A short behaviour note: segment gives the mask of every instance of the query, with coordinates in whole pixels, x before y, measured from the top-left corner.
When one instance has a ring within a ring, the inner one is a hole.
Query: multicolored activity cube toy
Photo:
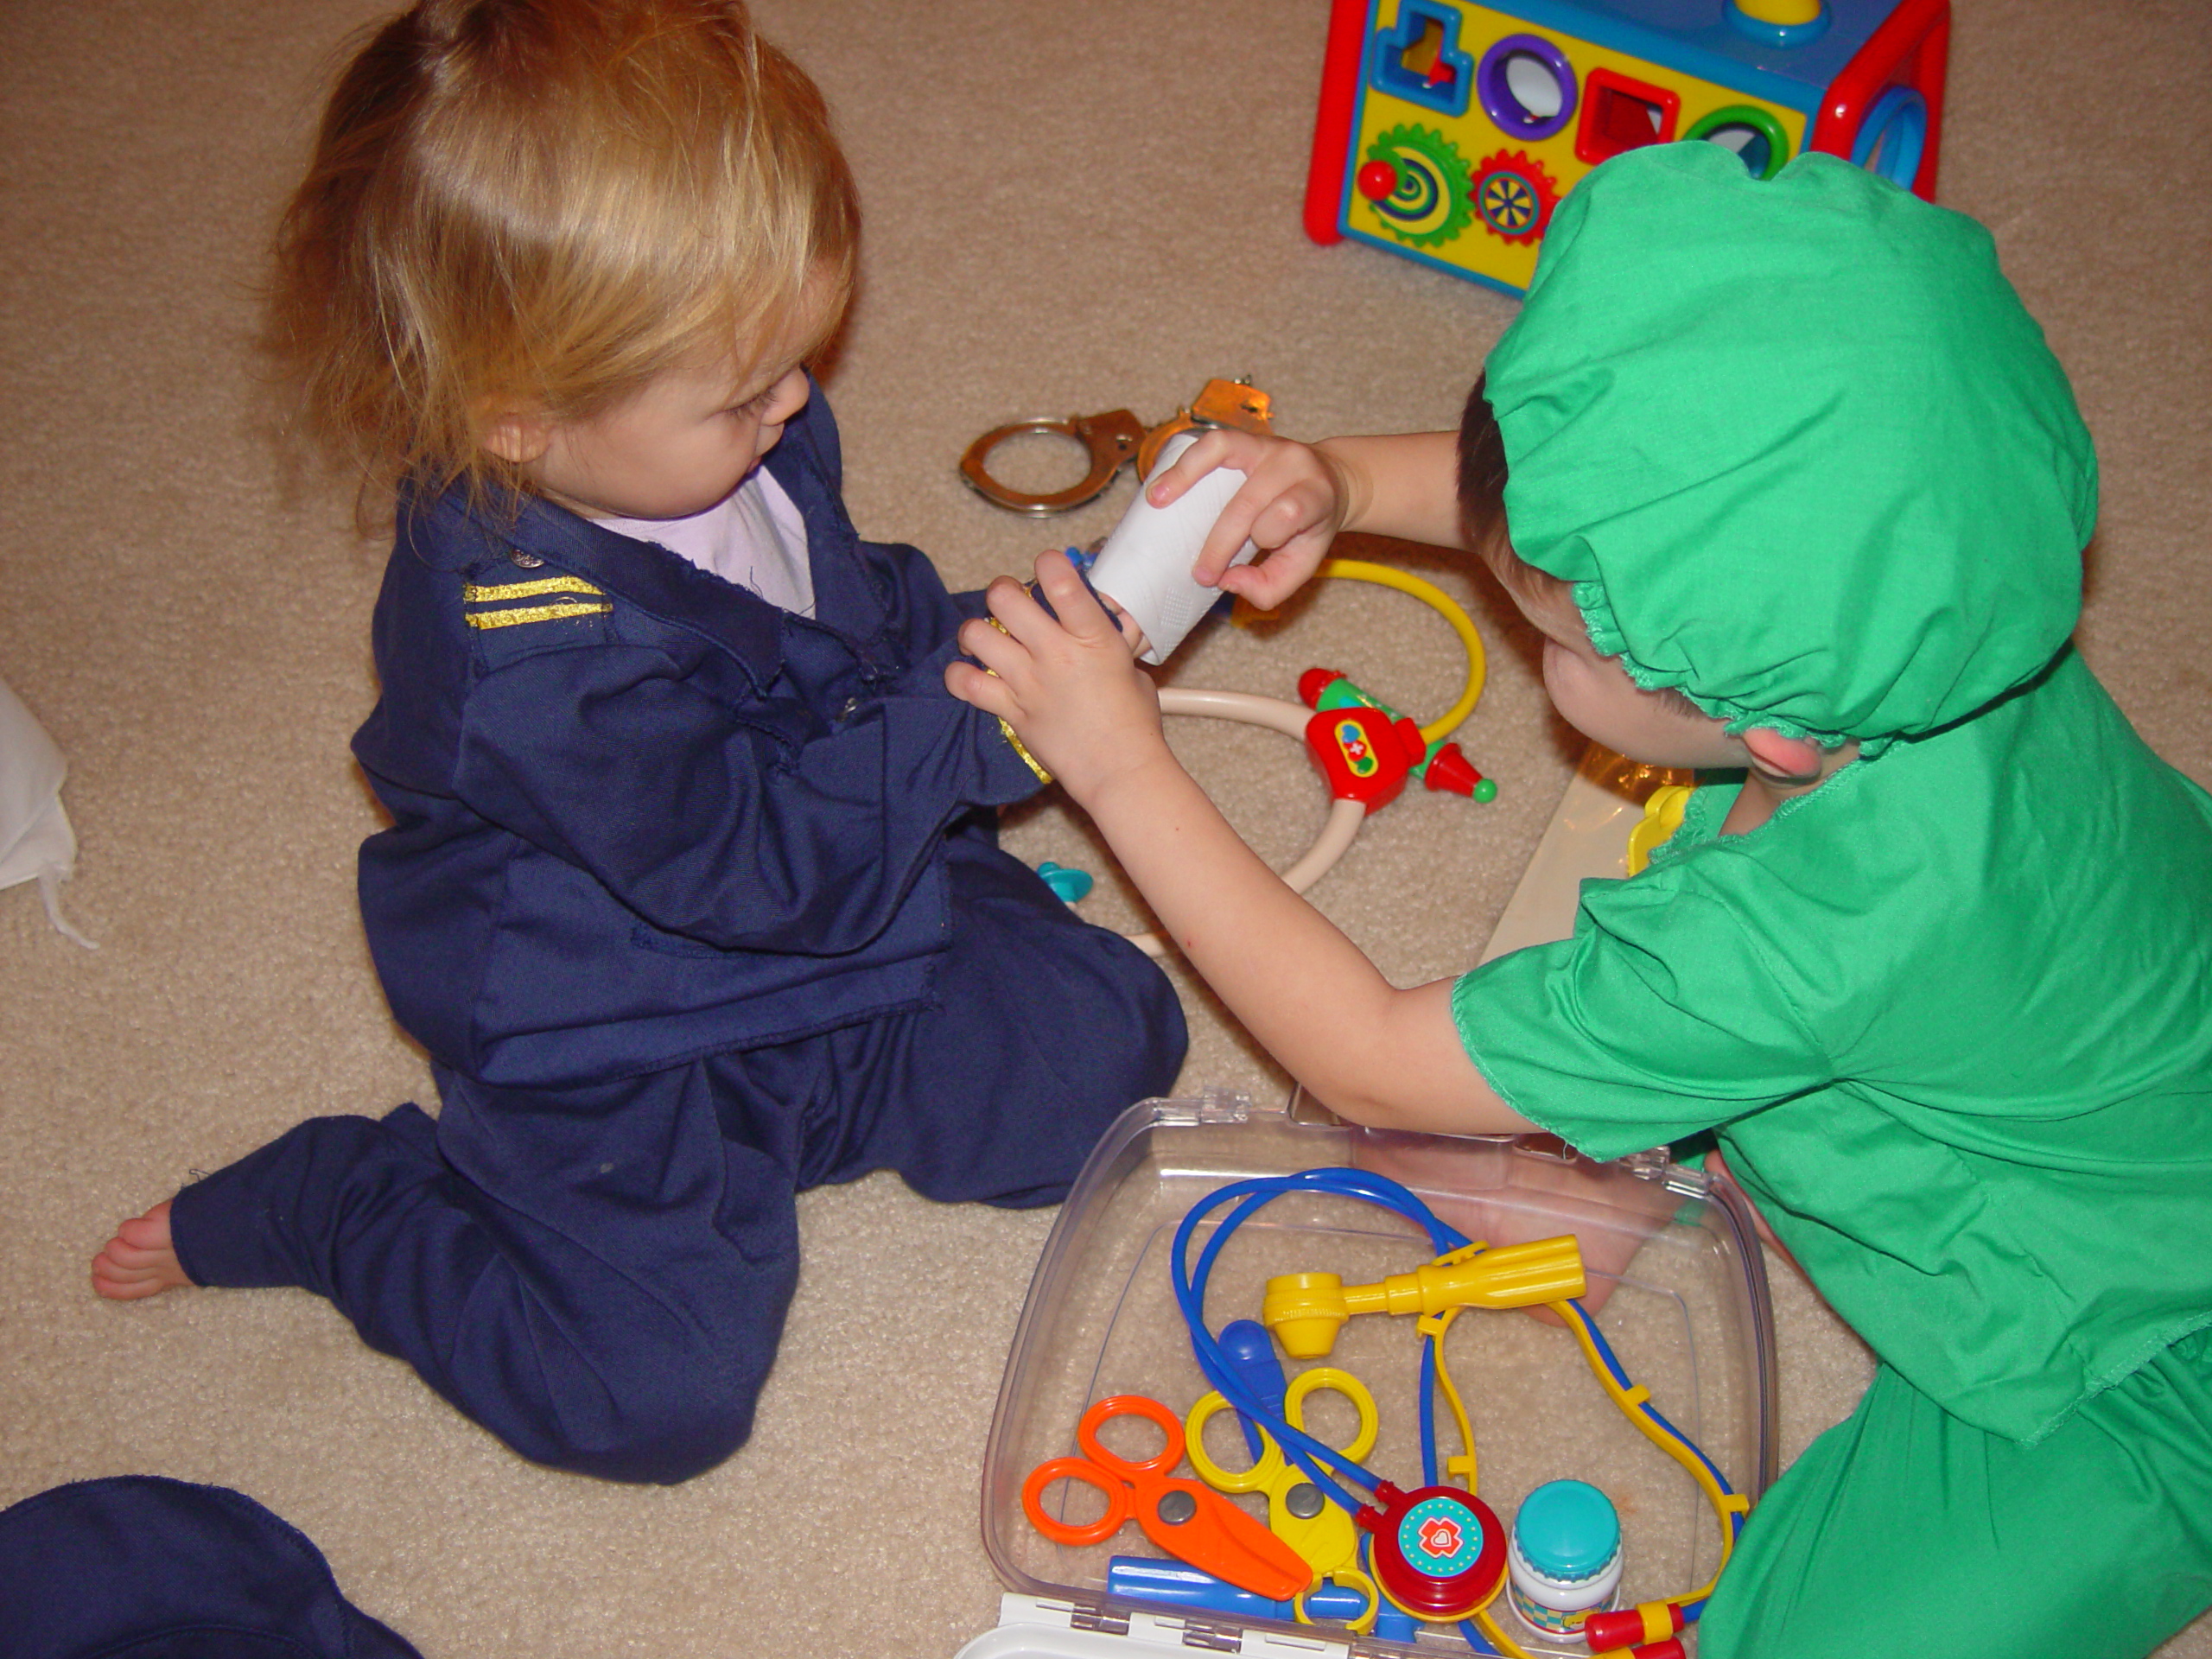
[[[1726,145],[1762,177],[1807,149],[1841,156],[1933,200],[1949,23],[1947,0],[1334,0],[1306,207],[1306,229],[1319,243],[1351,237],[1516,295],[1526,290],[1553,208],[1586,172],[1611,156],[1647,144],[1692,139]]]

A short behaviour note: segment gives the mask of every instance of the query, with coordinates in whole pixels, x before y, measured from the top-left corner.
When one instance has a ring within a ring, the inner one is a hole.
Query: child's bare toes
[[[96,1294],[112,1300],[136,1300],[193,1283],[181,1268],[173,1246],[169,1225],[169,1201],[163,1201],[143,1216],[121,1223],[116,1234],[93,1259],[90,1270]]]
[[[115,1239],[124,1245],[139,1251],[170,1251],[171,1237],[168,1218],[170,1201],[164,1201],[140,1217],[126,1220],[118,1225]]]

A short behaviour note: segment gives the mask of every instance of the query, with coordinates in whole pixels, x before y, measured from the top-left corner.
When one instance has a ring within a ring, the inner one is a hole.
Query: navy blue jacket
[[[472,512],[461,493],[401,501],[400,527],[375,616],[374,650],[383,693],[353,750],[394,824],[363,845],[359,882],[367,937],[395,1016],[439,1063],[506,1086],[599,1081],[660,1069],[709,1053],[791,1039],[922,1002],[950,924],[942,848],[969,808],[1026,798],[1040,782],[990,718],[948,696],[940,679],[960,620],[982,613],[981,595],[952,596],[913,548],[860,542],[842,506],[836,426],[818,391],[764,462],[804,516],[817,617],[794,616],[662,548],[617,534],[541,499]]]

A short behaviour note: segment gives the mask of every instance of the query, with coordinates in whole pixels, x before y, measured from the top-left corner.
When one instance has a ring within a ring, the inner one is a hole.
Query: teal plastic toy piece
[[[1081,869],[1065,867],[1048,860],[1038,866],[1038,874],[1058,898],[1069,904],[1077,903],[1088,895],[1095,885],[1093,876]]]

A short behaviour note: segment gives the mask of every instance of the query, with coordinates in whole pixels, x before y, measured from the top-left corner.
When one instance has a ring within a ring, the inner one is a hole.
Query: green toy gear
[[[1369,200],[1384,227],[1401,241],[1415,247],[1433,247],[1454,240],[1476,216],[1470,197],[1471,177],[1469,167],[1450,139],[1436,130],[1419,124],[1400,124],[1382,132],[1369,147],[1356,181],[1359,194]]]

